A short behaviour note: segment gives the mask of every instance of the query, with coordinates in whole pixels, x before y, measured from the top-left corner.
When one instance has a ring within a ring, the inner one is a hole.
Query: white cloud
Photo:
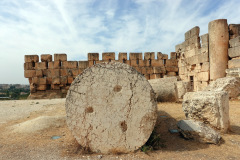
[[[160,51],[167,53],[174,51],[175,45],[183,41],[185,32],[195,26],[200,26],[201,34],[207,33],[208,23],[212,20],[220,18],[227,18],[229,23],[239,23],[240,10],[238,8],[240,1],[236,0],[222,1],[208,0],[198,0],[194,1],[186,0],[118,0],[79,0],[51,0],[32,1],[24,0],[0,0],[0,47],[1,51],[0,56],[0,74],[1,76],[0,83],[28,83],[23,74],[24,54],[40,54],[67,53],[69,60],[79,60],[87,59],[87,52],[95,52],[112,51],[119,52],[123,51],[131,52]]]

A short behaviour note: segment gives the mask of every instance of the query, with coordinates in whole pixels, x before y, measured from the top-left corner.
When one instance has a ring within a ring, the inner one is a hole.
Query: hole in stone
[[[87,107],[85,110],[86,113],[93,113],[93,108],[91,107]]]
[[[120,92],[122,88],[120,85],[116,85],[113,90],[116,92]]]
[[[122,130],[122,132],[126,132],[127,129],[127,125],[125,121],[121,121],[123,122],[120,122],[120,126]]]

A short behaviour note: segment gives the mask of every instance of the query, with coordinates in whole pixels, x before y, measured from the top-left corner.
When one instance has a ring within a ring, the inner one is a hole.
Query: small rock
[[[185,138],[188,139],[193,139],[198,141],[202,143],[209,143],[218,144],[221,138],[220,134],[210,127],[201,122],[197,121],[189,120],[182,120],[178,122],[177,125],[180,130],[180,131]]]

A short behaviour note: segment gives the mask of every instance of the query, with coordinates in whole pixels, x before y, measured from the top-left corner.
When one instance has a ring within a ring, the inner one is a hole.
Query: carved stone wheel
[[[97,64],[83,71],[83,73],[78,76],[71,85],[67,95],[66,102],[67,124],[76,139],[81,146],[89,149],[94,152],[103,153],[128,153],[136,150],[146,143],[154,128],[157,117],[157,104],[155,100],[155,94],[151,86],[144,76],[128,65],[121,63],[112,62],[110,63],[105,63]]]

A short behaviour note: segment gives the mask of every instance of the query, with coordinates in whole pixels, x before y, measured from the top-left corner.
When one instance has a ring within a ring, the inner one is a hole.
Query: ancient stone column
[[[151,86],[144,76],[139,73],[133,68],[128,65],[121,63],[112,62],[98,64],[86,69],[74,80],[69,89],[66,100],[67,125],[80,145],[89,149],[94,152],[109,153],[127,153],[138,149],[147,141],[154,128],[157,117],[156,112],[157,108],[157,104],[155,100],[155,94]]]
[[[208,28],[209,36],[209,48],[210,68],[210,80],[215,80],[226,76],[226,74],[225,70],[227,69],[228,57],[228,49],[229,37],[227,20],[225,19],[220,19],[216,20],[209,22]]]

